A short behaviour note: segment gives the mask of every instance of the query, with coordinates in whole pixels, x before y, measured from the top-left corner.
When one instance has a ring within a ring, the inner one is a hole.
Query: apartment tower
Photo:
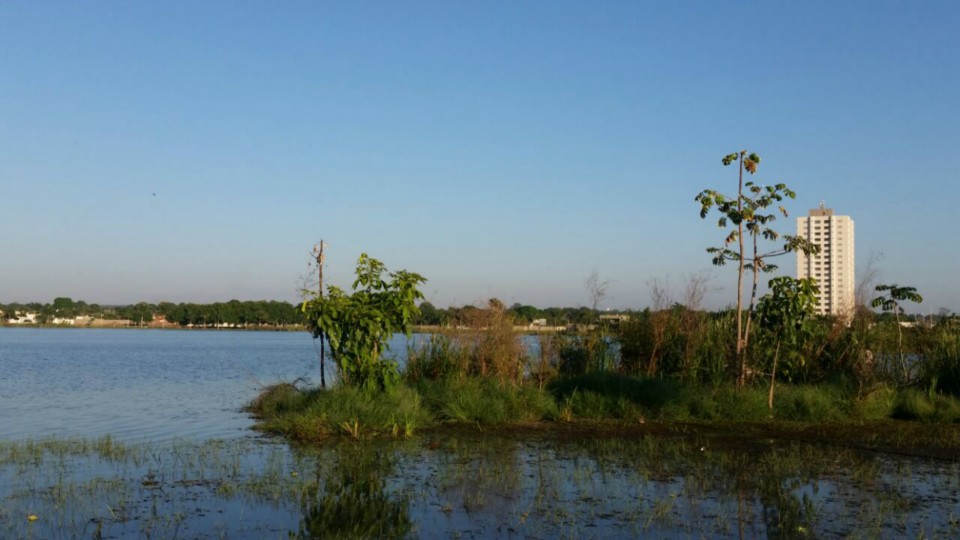
[[[801,279],[811,277],[816,279],[820,292],[816,310],[818,314],[844,316],[852,315],[855,305],[854,232],[854,221],[848,216],[836,216],[833,210],[825,208],[821,201],[819,209],[810,210],[808,217],[797,217],[797,235],[806,239],[820,247],[820,254],[808,256],[801,252],[797,252],[797,277]]]

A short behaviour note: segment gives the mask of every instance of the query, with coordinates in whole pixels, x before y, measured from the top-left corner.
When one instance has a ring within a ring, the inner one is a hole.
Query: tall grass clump
[[[947,423],[955,423],[960,422],[960,402],[956,398],[914,388],[908,388],[898,391],[891,417],[896,419],[907,420],[916,420]]]
[[[485,426],[533,422],[557,418],[557,405],[549,393],[532,385],[504,385],[495,380],[472,377],[463,379],[448,378],[437,381],[421,381],[417,386],[417,390],[422,397],[428,409],[441,421],[472,424]]]
[[[461,343],[445,333],[434,333],[425,342],[407,345],[407,359],[404,371],[404,377],[409,381],[415,383],[423,379],[436,380],[452,376],[464,376],[468,374],[471,362],[470,351],[463,347]]]
[[[855,403],[856,416],[865,421],[877,421],[889,419],[893,416],[897,400],[897,393],[896,389],[886,385],[882,385],[873,389],[859,398]]]
[[[461,329],[455,336],[459,346],[468,353],[469,361],[466,374],[482,378],[494,378],[503,383],[519,384],[523,382],[527,360],[526,352],[514,327],[514,321],[499,300],[491,299],[487,308],[467,311],[458,325]]]
[[[853,396],[845,389],[837,385],[825,384],[816,386],[800,385],[784,385],[779,388],[777,399],[774,406],[774,418],[784,420],[811,422],[836,422],[850,417],[853,410]]]
[[[925,348],[925,360],[920,370],[920,385],[933,391],[955,396],[960,396],[960,332],[955,328],[943,327],[931,331],[931,338]]]
[[[617,361],[616,349],[613,340],[603,332],[587,330],[571,334],[564,334],[556,338],[556,348],[558,356],[558,367],[559,373],[565,376],[577,376],[592,373],[599,373],[611,371],[615,368]]]
[[[566,412],[567,418],[605,419],[603,418],[634,420],[650,416],[660,416],[664,410],[672,409],[677,403],[683,400],[684,387],[680,383],[667,379],[655,379],[632,377],[609,372],[597,372],[584,375],[557,379],[549,387],[557,401],[562,413]]]
[[[733,317],[730,312],[712,314],[688,309],[681,305],[676,305],[670,308],[653,311],[648,309],[618,326],[616,338],[620,347],[620,371],[628,375],[665,376],[689,382],[719,383],[727,379]]]
[[[284,434],[302,442],[317,441],[336,434],[348,435],[357,438],[380,435],[409,436],[418,428],[432,423],[431,415],[423,406],[419,395],[412,389],[403,385],[397,385],[384,391],[346,386],[341,386],[328,390],[303,391],[286,389],[268,388],[250,405],[250,410],[261,419],[260,428],[265,431]]]
[[[683,407],[677,407],[673,409],[675,415],[679,416],[686,412],[691,419],[714,421],[745,422],[756,422],[768,420],[770,415],[767,403],[767,394],[765,389],[751,386],[738,388],[731,382],[725,384],[709,387],[699,387],[688,394],[689,398],[683,402]]]

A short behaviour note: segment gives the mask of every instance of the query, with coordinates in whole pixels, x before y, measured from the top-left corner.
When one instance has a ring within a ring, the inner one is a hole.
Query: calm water
[[[304,377],[311,383],[319,382],[319,365],[311,336],[304,332],[263,332],[109,329],[0,328],[0,440],[46,437],[54,435],[97,437],[108,434],[124,440],[144,439],[159,440],[173,437],[228,438],[248,435],[252,420],[239,410],[256,395],[262,385]],[[401,353],[405,347],[400,340],[395,347]]]

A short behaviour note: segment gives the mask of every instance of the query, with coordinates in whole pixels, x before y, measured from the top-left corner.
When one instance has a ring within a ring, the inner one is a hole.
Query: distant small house
[[[607,321],[620,323],[621,322],[625,322],[630,320],[630,315],[626,314],[603,314],[598,317],[602,321]]]
[[[39,314],[34,312],[15,312],[14,317],[6,319],[8,324],[36,324]]]
[[[547,326],[547,319],[543,318],[539,319],[536,319],[531,322],[530,326],[533,327],[543,327]]]
[[[65,318],[55,317],[52,321],[53,324],[58,325],[75,325],[77,321],[73,318]]]

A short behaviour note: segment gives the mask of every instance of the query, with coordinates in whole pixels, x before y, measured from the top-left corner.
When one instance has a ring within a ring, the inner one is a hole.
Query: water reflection
[[[297,537],[306,539],[323,538],[402,538],[407,536],[412,528],[408,498],[404,495],[387,491],[385,478],[392,472],[395,460],[388,453],[380,449],[367,448],[354,444],[339,445],[324,456],[316,456],[314,479],[302,492],[303,515]],[[322,459],[335,458],[335,467],[327,467]]]
[[[88,538],[96,529],[105,537],[181,537],[416,538],[420,537],[507,538],[730,538],[901,537],[954,538],[960,536],[960,467],[956,462],[862,452],[826,446],[690,434],[677,435],[517,432],[507,433],[436,433],[404,441],[339,442],[312,449],[290,449],[280,441],[250,440],[126,448],[110,441],[91,444],[0,444],[0,538]],[[32,513],[41,517],[36,523],[25,520]]]

